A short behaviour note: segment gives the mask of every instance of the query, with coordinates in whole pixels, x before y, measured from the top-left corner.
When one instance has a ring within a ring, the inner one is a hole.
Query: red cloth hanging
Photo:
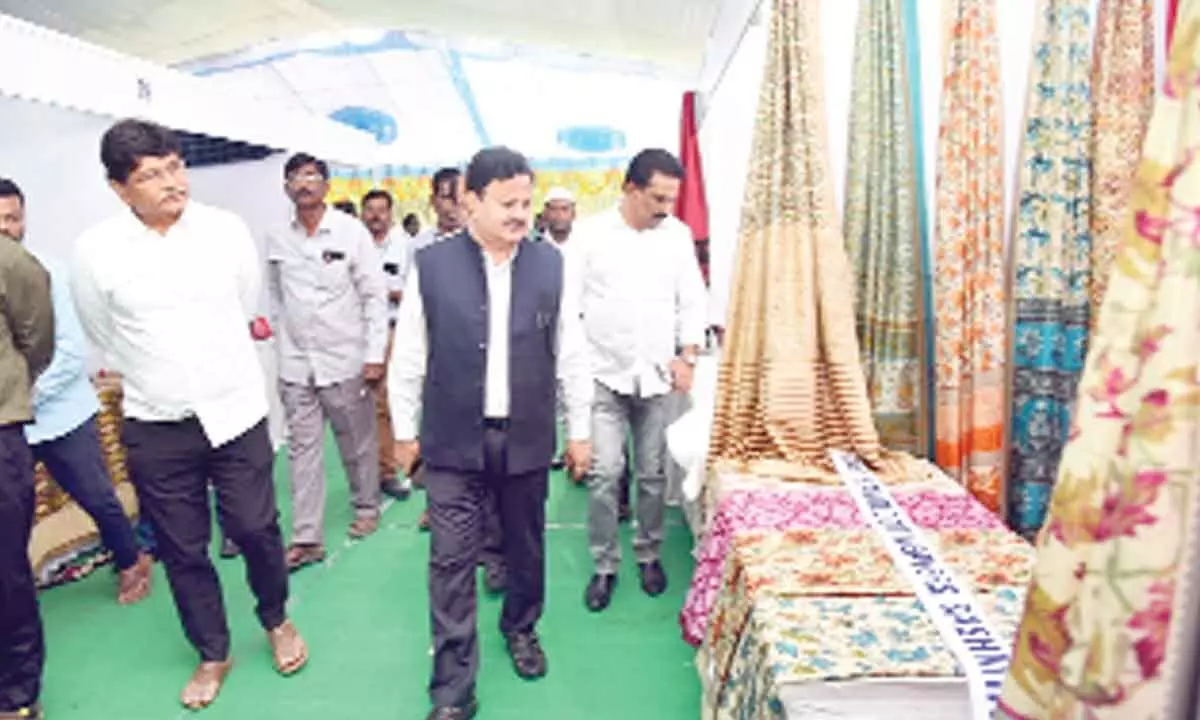
[[[697,256],[706,284],[709,280],[709,234],[708,215],[695,113],[696,92],[684,92],[682,110],[680,159],[685,172],[674,214],[691,229],[696,246]]]
[[[1176,22],[1178,12],[1179,0],[1169,0],[1167,9],[1166,26],[1166,38],[1165,55],[1169,57],[1171,45],[1173,38]]]

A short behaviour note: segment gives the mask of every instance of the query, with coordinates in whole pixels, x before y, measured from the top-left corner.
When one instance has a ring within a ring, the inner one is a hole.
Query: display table
[[[958,720],[970,716],[970,695],[962,668],[919,603],[910,584],[897,568],[878,534],[868,526],[846,488],[739,475],[723,475],[709,493],[715,509],[698,548],[694,579],[680,619],[686,640],[700,646],[696,661],[704,690],[705,720],[784,718],[866,720],[880,717]],[[937,469],[927,465],[912,481],[891,487],[898,505],[907,513],[948,568],[974,593],[1000,642],[1012,641],[1035,558],[1032,547]]]
[[[696,562],[692,581],[680,619],[685,641],[698,646],[704,638],[708,621],[720,590],[728,553],[737,534],[759,531],[782,531],[811,528],[865,529],[866,525],[851,497],[843,489],[773,486],[731,490],[722,500],[696,553]],[[1003,529],[1003,525],[996,516],[964,493],[955,493],[953,483],[947,480],[935,489],[922,485],[896,492],[897,499],[918,525],[927,529],[956,528]]]
[[[29,550],[30,561],[39,587],[48,587],[81,578],[110,561],[110,554],[100,546],[98,532],[94,523],[81,507],[60,488],[40,462],[35,469],[36,504],[34,525]],[[114,378],[97,378],[96,387],[101,406],[97,421],[104,459],[119,499],[132,522],[137,516],[137,499],[126,468],[125,451],[120,439],[122,419],[120,385]]]

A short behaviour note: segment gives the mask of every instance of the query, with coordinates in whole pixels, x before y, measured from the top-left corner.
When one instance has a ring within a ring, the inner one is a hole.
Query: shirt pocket
[[[324,253],[316,258],[315,278],[317,287],[331,295],[340,295],[347,291],[352,286],[352,268],[350,262],[343,252],[338,258],[337,251],[330,251],[335,254]]]

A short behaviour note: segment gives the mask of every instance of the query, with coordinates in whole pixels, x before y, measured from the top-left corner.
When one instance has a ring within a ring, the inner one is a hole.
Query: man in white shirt
[[[123,377],[124,440],[130,472],[151,525],[185,633],[202,660],[180,696],[184,706],[195,709],[209,705],[216,697],[232,665],[221,586],[208,554],[211,532],[209,482],[214,487],[223,531],[241,548],[260,623],[267,633],[277,671],[289,676],[307,663],[308,650],[286,613],[288,581],[273,485],[273,454],[267,426],[267,398],[262,369],[248,327],[255,317],[262,277],[255,244],[244,222],[231,213],[189,201],[181,144],[170,130],[142,120],[121,120],[101,138],[101,156],[111,187],[130,210],[91,227],[77,241],[71,278],[76,310],[86,333],[107,364]]]
[[[568,458],[575,472],[584,473],[590,461],[589,420],[592,389],[585,342],[571,295],[564,291],[564,263],[561,254],[541,243],[527,241],[532,201],[533,175],[524,157],[504,147],[481,150],[467,167],[465,200],[470,208],[468,230],[418,252],[401,307],[389,371],[390,400],[397,443],[397,461],[409,469],[419,454],[424,458],[431,530],[429,585],[434,651],[430,691],[434,708],[428,720],[467,720],[476,714],[475,682],[478,664],[475,570],[481,548],[487,490],[494,491],[503,528],[503,547],[508,575],[500,626],[517,674],[531,680],[546,673],[546,659],[535,630],[543,608],[545,580],[544,553],[545,510],[549,468],[555,445],[556,386],[561,385],[568,421]]]
[[[665,434],[669,393],[689,391],[696,358],[705,336],[705,290],[689,229],[671,215],[684,171],[676,158],[664,150],[644,150],[631,161],[625,177],[623,198],[617,207],[577,224],[566,253],[591,351],[595,388],[592,413],[592,437],[597,455],[594,470],[589,479],[589,541],[596,569],[585,593],[586,606],[596,612],[609,606],[620,562],[618,535],[620,483],[627,439],[632,432],[637,483],[637,533],[634,546],[643,591],[652,596],[661,595],[668,583],[659,559],[664,530],[666,475]]]
[[[388,338],[385,362],[391,351],[397,314],[403,295],[403,290],[411,261],[408,235],[403,230],[397,232],[394,225],[392,196],[386,190],[374,189],[365,194],[362,200],[362,219],[375,242],[386,283],[388,307]],[[399,479],[393,451],[394,440],[387,401],[386,372],[384,379],[376,389],[376,419],[380,446],[379,457],[381,488],[384,493],[399,500],[406,500],[411,492],[411,480],[406,476]]]
[[[327,418],[332,428],[350,487],[354,518],[348,531],[352,539],[364,538],[378,530],[380,503],[379,453],[374,388],[382,381],[388,332],[386,283],[375,244],[361,222],[326,205],[330,177],[327,163],[305,153],[297,153],[285,163],[285,191],[296,207],[290,222],[267,233],[268,289],[273,324],[278,338],[280,394],[288,421],[293,531],[287,554],[287,565],[292,571],[324,560],[325,471],[324,452]]]

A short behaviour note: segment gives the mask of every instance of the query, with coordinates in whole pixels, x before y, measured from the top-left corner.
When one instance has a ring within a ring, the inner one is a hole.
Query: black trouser
[[[137,486],[143,512],[154,529],[158,556],[164,566],[185,634],[205,662],[228,659],[230,640],[221,588],[209,554],[212,525],[209,495],[211,481],[224,534],[238,544],[246,564],[248,581],[257,601],[256,613],[264,629],[273,629],[285,621],[288,580],[273,483],[273,454],[265,420],[235,439],[214,449],[196,419],[157,424],[127,419],[123,433],[131,476]]]
[[[140,552],[134,530],[118,497],[102,453],[96,418],[92,416],[69,433],[35,445],[31,449],[36,460],[42,462],[60,487],[81,506],[97,526],[102,542],[112,554],[117,570],[125,570],[137,564]]]
[[[497,493],[489,486],[485,486],[485,498],[482,506],[484,539],[480,554],[480,563],[486,568],[494,568],[503,569],[505,565],[504,558],[503,531],[499,513]]]
[[[44,657],[43,634],[34,578],[28,552],[35,511],[34,461],[21,426],[0,426],[0,712],[13,713],[36,703],[40,694]]]
[[[478,473],[466,473],[427,466],[425,472],[431,534],[429,588],[434,655],[430,692],[434,705],[463,705],[473,696],[478,665],[476,568],[485,540],[485,505],[488,488],[494,491],[508,577],[499,630],[506,635],[532,631],[541,616],[544,598],[544,533],[549,467],[517,475],[506,474],[507,432],[489,428],[485,434],[485,471]]]

